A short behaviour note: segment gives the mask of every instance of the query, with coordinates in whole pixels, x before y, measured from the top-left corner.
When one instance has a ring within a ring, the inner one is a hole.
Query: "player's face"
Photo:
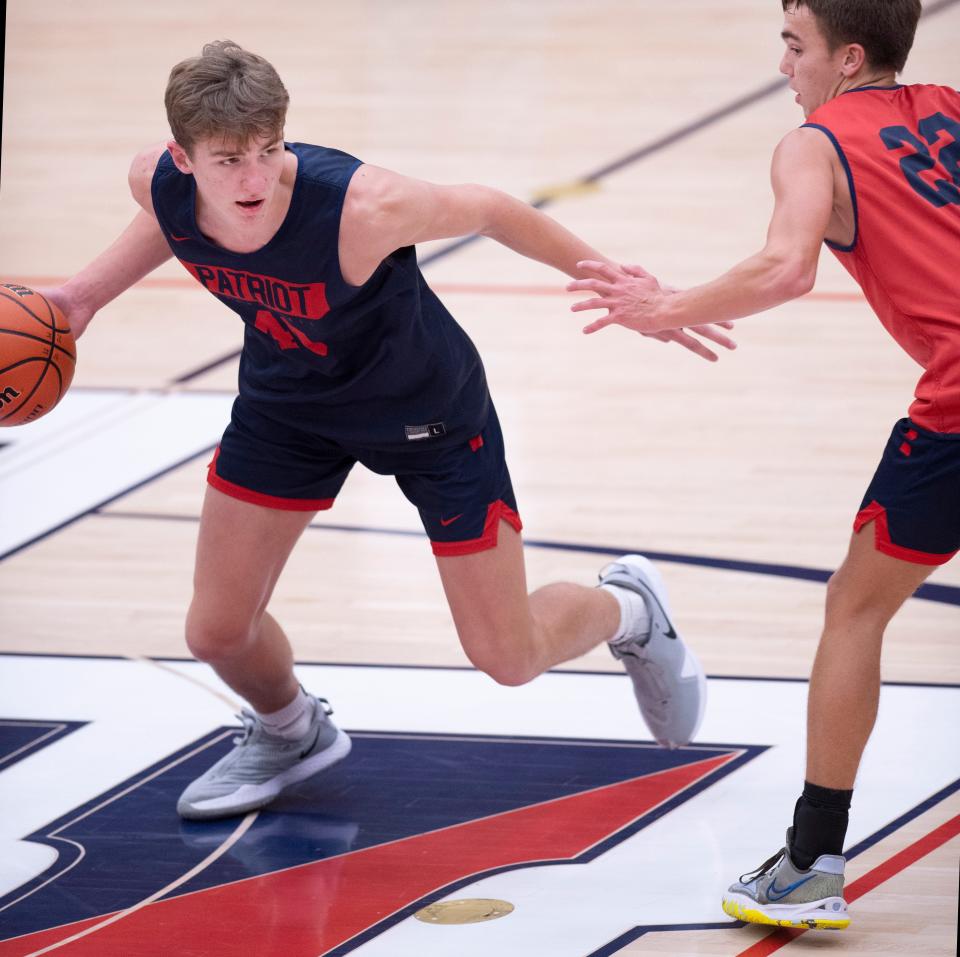
[[[196,142],[189,158],[190,171],[195,177],[198,192],[206,208],[234,224],[251,226],[261,222],[269,210],[284,168],[285,154],[282,138],[260,138],[241,145],[218,137]]]
[[[844,77],[840,67],[844,56],[843,47],[831,52],[815,17],[806,6],[786,8],[782,37],[785,44],[785,51],[780,64],[780,71],[790,79],[790,89],[796,93],[795,101],[800,105],[806,117],[819,107],[837,95]]]

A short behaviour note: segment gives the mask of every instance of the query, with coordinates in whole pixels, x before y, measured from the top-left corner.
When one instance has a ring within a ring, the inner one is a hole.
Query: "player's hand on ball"
[[[75,339],[80,337],[87,327],[95,314],[95,312],[76,300],[64,286],[58,287],[38,287],[37,291],[55,304],[65,316]]]

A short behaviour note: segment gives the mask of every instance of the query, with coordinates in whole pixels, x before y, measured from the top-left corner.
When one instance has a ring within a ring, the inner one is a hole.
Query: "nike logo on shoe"
[[[661,633],[668,639],[676,639],[678,636],[666,611],[655,594],[652,589],[645,588],[645,596],[653,600],[659,610],[666,627]]]
[[[776,877],[767,888],[766,895],[770,901],[775,901],[780,900],[813,878],[813,874],[795,882],[787,886],[787,888],[780,890],[776,888]]]
[[[320,736],[320,727],[318,726],[316,733],[311,743],[300,753],[299,758],[303,759],[308,756],[315,746]]]

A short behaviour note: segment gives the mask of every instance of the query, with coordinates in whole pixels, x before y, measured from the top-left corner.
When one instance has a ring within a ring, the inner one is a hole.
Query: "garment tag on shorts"
[[[445,424],[441,422],[415,426],[404,426],[405,432],[407,440],[414,441],[442,436],[446,434]]]

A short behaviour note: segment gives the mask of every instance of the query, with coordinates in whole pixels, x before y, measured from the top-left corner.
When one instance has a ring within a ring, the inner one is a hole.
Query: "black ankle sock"
[[[805,781],[803,793],[796,803],[794,814],[794,827],[790,851],[793,862],[799,869],[807,870],[821,854],[841,855],[848,822],[852,791],[826,788]]]

